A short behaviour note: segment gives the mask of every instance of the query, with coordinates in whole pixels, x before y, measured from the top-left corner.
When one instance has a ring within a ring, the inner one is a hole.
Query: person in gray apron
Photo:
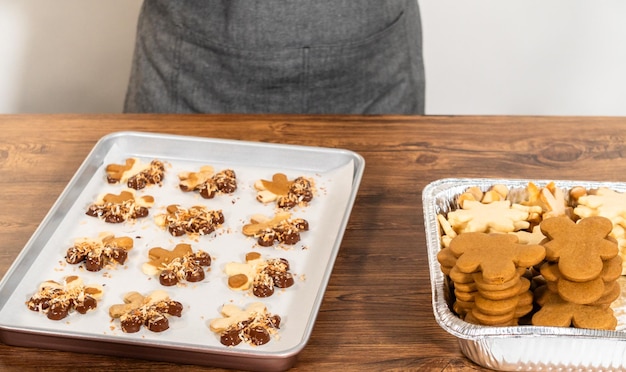
[[[131,74],[124,107],[124,112],[217,113],[412,114],[424,114],[425,84],[420,15],[416,0],[145,0],[140,13]]]

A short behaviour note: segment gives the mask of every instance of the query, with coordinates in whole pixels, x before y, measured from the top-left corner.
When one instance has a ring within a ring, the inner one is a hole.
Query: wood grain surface
[[[347,230],[312,335],[293,369],[297,371],[364,370],[458,371],[483,369],[461,354],[456,338],[440,328],[433,316],[420,191],[431,181],[451,177],[562,179],[601,181],[626,181],[626,174],[621,171],[626,164],[626,118],[598,117],[513,117],[302,116],[178,115],[2,115],[0,121],[0,275],[3,276],[99,138],[111,132],[131,130],[350,149],[360,153],[366,160],[365,172]],[[141,371],[171,370],[190,371],[215,370],[207,367],[11,346],[0,344],[0,371],[126,370]]]

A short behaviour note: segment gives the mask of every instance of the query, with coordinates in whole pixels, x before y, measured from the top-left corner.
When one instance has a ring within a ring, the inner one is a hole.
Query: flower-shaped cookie
[[[518,189],[511,195],[510,200],[514,203],[518,203],[525,206],[540,207],[541,209],[534,211],[531,217],[532,222],[539,223],[543,219],[559,216],[567,216],[571,218],[573,215],[573,208],[568,205],[568,201],[564,190],[556,186],[555,182],[550,182],[546,185],[541,187],[530,181],[520,193]]]
[[[487,204],[471,200],[466,200],[463,204],[463,208],[449,212],[447,218],[451,226],[457,233],[468,232],[510,232],[529,228],[530,224],[527,220],[534,209],[541,211],[541,207],[532,207],[513,204],[507,200],[495,201]]]
[[[84,237],[76,240],[73,246],[68,249],[65,257],[67,262],[71,264],[77,264],[84,262],[86,271],[98,271],[107,265],[124,264],[128,256],[128,251],[133,248],[133,239],[125,236],[120,237],[116,237],[111,233],[101,233],[97,239]]]
[[[573,213],[573,208],[567,205],[566,197],[563,189],[556,187],[554,183],[552,182],[541,190],[541,199],[544,203],[544,212],[542,218],[545,219],[552,217],[566,216],[572,219]]]
[[[602,216],[610,219],[612,223],[626,226],[626,193],[620,193],[608,188],[602,187],[595,190],[594,194],[580,196],[577,201],[578,204],[574,210],[576,215],[582,218],[594,216]]]
[[[148,185],[160,185],[164,177],[165,166],[160,160],[152,160],[149,164],[143,164],[138,158],[129,158],[125,160],[125,164],[110,164],[106,166],[107,180],[110,183],[126,183],[127,187],[137,190],[143,189]]]
[[[213,319],[209,326],[211,330],[220,336],[220,341],[223,345],[230,346],[235,346],[243,342],[256,346],[265,344],[270,341],[272,336],[276,334],[280,326],[281,318],[279,315],[274,315],[269,313],[265,305],[259,302],[251,303],[247,308],[242,309],[232,304],[227,304],[222,307],[221,311],[222,317]]]
[[[169,329],[169,323],[168,316],[172,316],[181,317],[183,307],[180,302],[172,300],[166,292],[161,290],[156,290],[146,296],[134,291],[124,295],[124,304],[118,304],[112,305],[109,309],[109,315],[114,319],[119,319],[121,328],[126,333],[134,333],[139,331],[143,325],[149,330],[153,332],[161,332]]]
[[[133,189],[123,190],[120,194],[106,194],[100,197],[97,202],[89,206],[86,215],[99,218],[108,223],[121,223],[130,220],[146,217],[149,213],[149,209],[154,203],[154,197],[147,195],[136,197]]]
[[[49,319],[54,320],[59,320],[64,318],[74,311],[83,314],[97,307],[97,301],[102,297],[103,293],[102,287],[98,285],[85,285],[80,277],[76,276],[67,276],[62,283],[50,280],[41,283],[37,292],[26,303],[30,310],[41,312],[46,314]]]
[[[293,277],[289,270],[289,262],[285,259],[281,258],[264,260],[258,252],[249,252],[246,256],[245,263],[234,262],[228,263],[225,267],[225,272],[228,276],[228,285],[231,289],[238,290],[247,290],[251,288],[253,294],[257,297],[270,297],[275,291],[274,287],[283,288],[291,287],[294,283]]]
[[[309,225],[307,221],[301,218],[295,219],[291,219],[291,215],[287,212],[279,212],[274,217],[270,218],[260,214],[252,216],[249,223],[243,226],[242,231],[246,236],[252,236],[257,238],[257,243],[261,246],[271,246],[278,242],[282,244],[292,245],[297,243],[301,239],[300,232],[309,230]]]
[[[181,172],[178,176],[180,181],[179,186],[181,190],[186,192],[193,191],[197,191],[203,198],[208,199],[214,198],[216,194],[220,193],[227,194],[233,193],[237,188],[237,184],[236,175],[234,171],[230,169],[223,170],[214,175],[214,168],[210,166],[202,166],[199,172]]]
[[[272,202],[276,202],[276,204],[279,208],[290,209],[298,205],[307,205],[312,201],[314,194],[314,186],[311,180],[304,177],[298,177],[293,180],[289,180],[285,174],[279,173],[273,174],[272,181],[262,179],[255,182],[254,186],[257,190],[257,200],[265,204]]]
[[[148,253],[149,258],[149,262],[145,263],[142,268],[143,272],[148,275],[158,275],[160,284],[167,286],[172,286],[184,281],[193,282],[198,282],[204,280],[205,276],[204,267],[211,266],[211,258],[209,254],[200,250],[193,252],[191,245],[182,243],[176,245],[171,251],[160,247],[151,248]]]
[[[166,210],[166,214],[160,214],[155,217],[156,224],[165,228],[174,236],[181,236],[187,234],[207,235],[211,233],[224,223],[224,216],[221,210],[210,210],[204,206],[194,206],[188,209],[175,205],[169,205]]]
[[[464,208],[465,201],[469,200],[474,201],[478,201],[484,204],[488,204],[497,201],[501,201],[506,199],[509,193],[509,190],[507,186],[500,184],[496,184],[491,186],[488,190],[483,192],[481,188],[477,186],[469,187],[461,194],[456,198],[459,207]]]

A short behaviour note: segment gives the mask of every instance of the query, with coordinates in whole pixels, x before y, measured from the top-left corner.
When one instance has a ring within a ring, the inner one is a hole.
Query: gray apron
[[[421,28],[417,0],[145,0],[139,18],[137,38],[130,80],[125,103],[125,112],[228,113],[263,113],[424,114],[424,70],[421,47]]]

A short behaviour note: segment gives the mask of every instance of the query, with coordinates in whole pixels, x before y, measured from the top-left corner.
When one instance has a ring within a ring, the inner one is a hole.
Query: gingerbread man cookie
[[[211,258],[209,254],[201,250],[193,251],[191,245],[182,243],[176,245],[171,251],[160,247],[151,248],[148,253],[149,258],[149,262],[145,263],[142,268],[143,272],[148,275],[158,275],[160,284],[166,286],[172,286],[184,281],[193,282],[198,282],[204,280],[205,276],[204,267],[209,267],[211,264]]]
[[[86,215],[99,218],[108,223],[121,223],[127,221],[145,217],[149,214],[149,209],[154,203],[154,197],[147,195],[136,197],[133,189],[123,190],[120,194],[106,194],[100,197],[97,202],[89,206]]]
[[[532,317],[532,324],[538,326],[547,326],[568,327],[572,326],[578,328],[613,330],[617,324],[617,320],[611,308],[607,306],[597,305],[589,305],[577,304],[563,300],[559,295],[555,293],[542,288],[541,294],[534,296],[537,298],[537,302],[541,307]]]
[[[277,332],[280,327],[281,319],[280,315],[274,315],[269,313],[265,305],[259,302],[254,302],[244,309],[232,304],[226,304],[222,306],[221,313],[222,317],[213,319],[209,325],[211,330],[219,335],[221,343],[226,346],[235,346],[243,342],[256,346],[268,343]]]
[[[453,254],[449,247],[445,247],[437,253],[437,259],[440,265],[441,269],[445,275],[449,275],[456,264],[457,256]]]
[[[484,304],[478,295],[477,302],[466,317],[466,321],[483,325],[496,326],[514,326],[519,324],[519,319],[532,311],[533,303],[533,296],[530,291],[526,291],[513,298],[500,301],[486,301]],[[508,303],[508,307],[504,306]]]
[[[146,296],[134,291],[124,295],[124,303],[112,305],[109,309],[109,315],[114,319],[119,319],[121,328],[126,333],[136,333],[144,326],[149,330],[153,332],[162,332],[169,329],[169,323],[168,316],[172,316],[181,317],[183,307],[180,302],[172,300],[166,292],[161,290],[156,290]]]
[[[557,293],[563,300],[574,303],[581,304],[590,304],[600,299],[605,292],[605,283],[600,275],[592,280],[581,282],[574,282],[566,279],[561,274],[556,263],[545,262],[541,267],[540,273],[545,279],[550,290]]]
[[[450,245],[439,252],[437,258],[444,271],[449,273],[450,285],[454,290],[454,302],[451,307],[463,319],[472,323],[494,326],[515,325],[519,319],[532,310],[532,295],[530,291],[530,280],[524,277],[529,268],[541,262],[545,256],[545,249],[540,245],[532,245],[520,244],[515,235],[494,233],[466,232],[458,235],[450,241]]]
[[[539,263],[545,258],[545,250],[543,246],[519,244],[517,237],[509,234],[489,234],[476,232],[459,234],[450,244],[450,249],[458,258],[456,264],[460,271],[466,273],[481,272],[485,283],[504,283],[518,275],[518,268],[527,268]]]
[[[35,311],[45,313],[47,317],[52,320],[59,320],[65,318],[73,311],[83,314],[97,307],[97,301],[103,296],[103,288],[99,285],[85,285],[80,277],[76,276],[67,276],[61,283],[51,280],[41,283],[37,292],[28,300],[26,304],[29,309]]]
[[[257,200],[265,204],[272,202],[276,202],[276,204],[279,208],[290,209],[298,205],[306,206],[312,201],[314,194],[314,186],[312,180],[303,177],[299,177],[293,180],[289,180],[285,174],[279,173],[273,174],[272,181],[262,179],[257,181],[254,185],[257,191]]]
[[[246,290],[251,289],[254,296],[259,297],[269,297],[275,292],[275,287],[280,288],[286,288],[291,287],[294,283],[293,275],[289,271],[290,267],[288,262],[285,258],[270,259],[264,260],[258,252],[249,252],[245,258],[246,263],[232,262],[227,264],[224,270],[228,277],[228,285],[231,289],[238,290]]]
[[[148,164],[143,164],[138,158],[129,158],[125,160],[125,164],[110,164],[106,166],[107,180],[110,183],[126,183],[127,187],[137,190],[143,189],[148,185],[160,185],[164,177],[165,167],[161,161],[157,160],[152,161]]]
[[[214,175],[214,168],[210,166],[202,166],[199,172],[181,172],[178,176],[180,181],[179,186],[181,190],[186,192],[193,191],[197,191],[203,198],[208,199],[214,198],[216,194],[220,193],[225,194],[232,194],[237,188],[237,184],[236,175],[234,171],[230,169],[223,170]]]
[[[111,233],[100,233],[98,238],[94,239],[85,237],[76,240],[73,246],[68,249],[66,255],[66,262],[73,264],[78,264],[84,262],[86,271],[98,271],[106,266],[118,264],[124,264],[128,256],[128,251],[133,248],[133,239],[125,236],[120,237],[116,237]]]
[[[166,229],[174,236],[181,236],[187,234],[207,235],[211,233],[224,223],[224,216],[221,210],[210,210],[203,206],[194,206],[188,209],[175,205],[169,205],[166,210],[166,214],[160,214],[155,217],[156,224]]]
[[[300,231],[308,231],[309,225],[307,221],[301,218],[291,219],[291,215],[287,212],[279,212],[274,217],[270,218],[260,214],[252,216],[249,224],[243,225],[242,232],[247,236],[252,236],[257,238],[257,243],[261,246],[271,246],[278,242],[282,244],[292,245],[301,240]]]
[[[621,193],[605,187],[600,188],[588,191],[581,187],[570,189],[570,197],[576,201],[577,205],[574,210],[574,213],[581,218],[585,218],[593,216],[601,216],[610,219],[613,224],[613,228],[610,235],[618,241],[619,253],[626,260],[626,193]],[[622,275],[626,275],[626,267],[623,268]]]
[[[582,219],[577,223],[566,217],[555,217],[544,220],[540,226],[548,241],[542,244],[546,250],[546,260],[558,263],[559,272],[567,279],[576,282],[585,282],[596,278],[601,274],[603,267],[603,261],[617,256],[618,252],[617,243],[607,238],[612,229],[612,224],[610,220],[603,217],[596,216]]]

